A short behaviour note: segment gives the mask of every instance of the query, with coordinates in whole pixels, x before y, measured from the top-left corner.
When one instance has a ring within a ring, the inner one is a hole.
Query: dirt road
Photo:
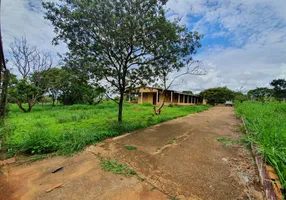
[[[208,111],[180,118],[115,138],[107,140],[95,146],[90,146],[83,152],[73,157],[55,157],[26,165],[14,166],[6,166],[2,169],[3,173],[0,177],[0,199],[22,199],[26,200],[35,199],[47,200],[54,199],[122,199],[126,200],[143,199],[152,199],[156,200],[165,199],[188,199],[192,200],[209,199],[217,200],[238,199],[264,199],[259,185],[256,169],[250,153],[241,145],[218,142],[217,137],[226,142],[226,138],[232,138],[236,139],[240,137],[240,123],[235,117],[233,108],[225,107],[215,107]],[[130,178],[103,171],[100,166],[98,157],[115,158],[120,162],[128,165],[137,171],[144,181],[139,180],[134,176]],[[62,186],[48,193],[45,191],[62,182]],[[124,148],[125,144],[137,147],[137,150],[128,150]],[[52,171],[60,167],[64,167],[62,171],[53,174]]]

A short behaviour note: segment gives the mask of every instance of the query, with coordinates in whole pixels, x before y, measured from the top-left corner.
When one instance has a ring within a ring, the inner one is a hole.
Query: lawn
[[[286,103],[272,102],[267,102],[263,104],[259,102],[245,102],[243,103],[236,103],[235,106],[236,112],[238,116],[241,116],[245,119],[247,127],[253,135],[250,139],[257,143],[260,148],[261,154],[263,154],[267,162],[275,168],[277,172],[281,182],[285,191],[286,187]]]
[[[193,113],[200,112],[208,109],[209,107],[200,105],[196,106],[184,106],[164,107],[160,116],[153,116],[153,109],[152,105],[137,105],[129,103],[124,103],[123,118],[123,124],[117,124],[117,104],[113,102],[104,102],[96,106],[90,105],[79,105],[67,106],[57,105],[53,108],[52,105],[38,105],[34,107],[31,113],[24,113],[15,105],[10,105],[10,112],[5,125],[0,131],[6,134],[6,141],[5,146],[8,151],[8,155],[12,156],[18,153],[39,154],[43,154],[52,152],[56,152],[60,154],[69,155],[81,150],[87,145],[96,143],[109,137],[116,136],[128,132],[148,127],[148,126]]]

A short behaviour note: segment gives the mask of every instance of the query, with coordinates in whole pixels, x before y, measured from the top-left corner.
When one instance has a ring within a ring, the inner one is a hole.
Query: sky
[[[286,0],[169,0],[165,8],[167,12],[168,19],[173,20],[177,18],[181,19],[180,23],[187,26],[192,31],[197,31],[204,36],[202,40],[202,46],[193,57],[196,60],[201,60],[204,68],[208,71],[207,75],[201,76],[193,76],[189,75],[185,76],[180,80],[181,84],[176,84],[173,89],[180,90],[191,90],[197,93],[207,88],[228,86],[232,90],[245,92],[250,89],[258,87],[269,87],[269,83],[274,79],[281,78],[286,78]],[[9,44],[13,41],[14,37],[20,37],[24,34],[30,43],[38,46],[39,49],[50,50],[55,56],[59,53],[63,53],[67,50],[64,44],[57,46],[52,46],[52,39],[55,35],[51,24],[43,18],[44,14],[41,5],[42,0],[2,0],[1,20],[2,22],[2,35],[6,57],[9,59]],[[51,0],[55,2],[58,0]]]

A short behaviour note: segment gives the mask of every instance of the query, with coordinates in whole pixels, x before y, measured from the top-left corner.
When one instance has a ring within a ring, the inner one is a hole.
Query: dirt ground
[[[87,147],[85,151],[71,157],[65,157],[59,156],[24,165],[13,164],[3,167],[0,176],[0,200],[18,199],[29,200],[33,199],[48,200],[52,199],[56,200],[84,199],[145,200],[177,199],[204,200],[264,199],[254,162],[250,154],[245,147],[238,145],[226,145],[216,139],[220,137],[235,138],[240,138],[240,122],[235,117],[233,108],[227,107],[215,107],[208,111],[183,117],[115,138],[107,140],[95,146]],[[139,180],[135,177],[125,177],[121,175],[116,175],[111,172],[105,172],[101,169],[99,157],[116,158],[119,162],[124,163],[135,169],[144,180]],[[64,185],[48,193],[45,191],[58,184]],[[128,150],[123,147],[127,145],[137,146],[137,150]],[[50,173],[60,167],[64,167],[62,171],[55,173]]]

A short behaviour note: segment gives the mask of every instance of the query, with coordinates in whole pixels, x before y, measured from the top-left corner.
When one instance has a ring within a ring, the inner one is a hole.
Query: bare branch
[[[50,52],[40,51],[38,50],[36,46],[33,46],[29,44],[25,36],[24,36],[20,39],[14,38],[14,40],[10,45],[10,53],[12,58],[11,60],[12,62],[16,67],[18,71],[22,76],[23,78],[27,78],[30,74],[37,72],[42,72],[40,71],[46,70],[52,67],[53,61],[52,57]]]

